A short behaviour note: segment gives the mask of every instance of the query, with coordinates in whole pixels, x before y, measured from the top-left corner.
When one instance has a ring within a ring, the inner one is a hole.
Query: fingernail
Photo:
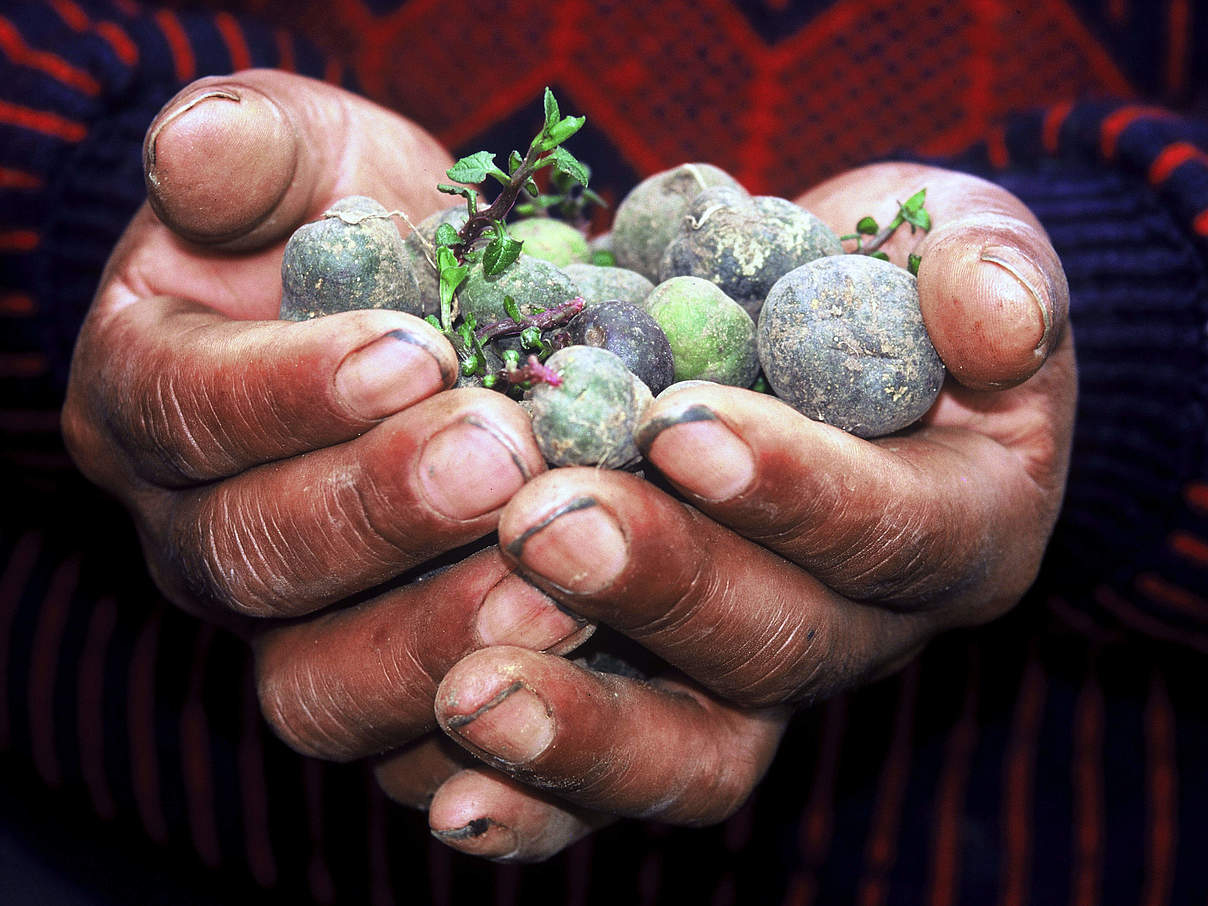
[[[525,764],[538,756],[554,741],[554,721],[544,702],[518,680],[502,690],[471,713],[445,718],[447,728],[477,747],[510,764]]]
[[[594,626],[586,621],[578,619],[559,607],[555,601],[515,573],[511,573],[494,586],[486,595],[476,617],[476,630],[485,645],[515,645],[541,651],[553,649],[561,656],[590,636]]]
[[[505,859],[517,852],[519,845],[517,838],[512,829],[487,817],[479,817],[460,827],[443,830],[432,828],[431,833],[439,840],[456,848],[485,858],[496,859]]]
[[[1037,285],[1036,278],[1039,274],[1039,270],[1034,263],[1018,249],[1010,246],[991,245],[983,249],[980,255],[981,260],[1002,269],[1019,285],[1034,303],[1036,310],[1036,327],[1040,335],[1034,347],[1038,353],[1046,352],[1052,329],[1052,313],[1047,294]]]
[[[610,586],[628,563],[628,543],[616,519],[593,498],[583,496],[559,507],[538,523],[528,528],[507,545],[507,550],[529,569],[566,591],[582,594],[596,593]]]
[[[396,329],[350,354],[341,364],[335,375],[336,389],[347,405],[360,417],[371,420],[383,418],[439,391],[446,385],[440,359],[428,349],[423,340],[403,329]]]
[[[654,419],[639,432],[638,441],[649,459],[671,481],[701,498],[711,501],[725,501],[737,496],[749,488],[755,479],[756,470],[754,454],[748,445],[727,427],[710,408],[695,405],[667,416]]]
[[[158,141],[170,125],[205,101],[216,99],[237,103],[241,102],[241,96],[231,88],[211,89],[200,92],[175,108],[164,113],[154,125],[147,137],[145,151],[147,172],[152,181],[156,181],[156,167],[158,160]]]
[[[230,242],[250,234],[274,212],[283,215],[278,206],[293,182],[299,163],[297,132],[281,108],[273,100],[254,90],[215,85],[184,98],[157,118],[144,142],[144,169],[149,187],[148,198],[157,215],[177,233],[200,242]],[[233,193],[231,180],[238,178],[238,197]]]
[[[423,494],[435,509],[449,518],[463,520],[481,516],[504,505],[527,480],[528,474],[521,458],[492,426],[471,417],[450,425],[429,439],[419,461],[419,481]]]

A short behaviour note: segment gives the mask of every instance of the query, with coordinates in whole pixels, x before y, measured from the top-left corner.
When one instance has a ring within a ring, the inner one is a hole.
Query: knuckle
[[[292,616],[297,609],[288,590],[280,554],[290,549],[289,543],[275,527],[274,523],[256,505],[245,500],[235,503],[229,490],[223,489],[209,496],[191,512],[179,515],[173,535],[174,560],[179,563],[184,586],[193,597],[219,609],[257,618]]]
[[[257,693],[262,715],[274,733],[287,745],[301,754],[333,761],[351,760],[361,754],[349,736],[348,729],[350,722],[342,712],[328,678],[312,668],[308,661],[291,660],[263,668],[258,659],[257,670]]]

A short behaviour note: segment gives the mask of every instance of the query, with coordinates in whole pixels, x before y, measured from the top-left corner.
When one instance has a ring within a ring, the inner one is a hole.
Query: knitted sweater
[[[1031,10],[972,0],[924,9],[890,2],[665,4],[654,10],[602,3],[476,6],[467,18],[421,0],[219,4],[191,11],[118,0],[21,0],[0,10],[0,449],[11,479],[0,528],[0,901],[105,903],[369,902],[734,903],[1203,903],[1208,896],[1208,708],[1201,690],[1208,642],[1208,126],[1136,97],[1186,106],[1207,62],[1192,4],[1038,4]],[[797,717],[767,778],[739,814],[715,829],[683,830],[625,821],[538,867],[497,866],[457,855],[429,838],[423,817],[386,802],[363,765],[329,765],[300,757],[275,740],[259,718],[248,653],[239,642],[173,610],[150,585],[127,516],[73,471],[56,427],[72,344],[109,250],[143,196],[139,146],[152,115],[188,79],[251,65],[270,65],[350,83],[418,120],[458,151],[520,145],[549,82],[590,124],[578,143],[603,194],[615,200],[640,176],[686,159],[714,159],[756,190],[792,194],[840,168],[901,149],[984,174],[1022,197],[1046,226],[1069,274],[1080,396],[1067,502],[1038,582],[1026,600],[994,625],[944,636],[902,673]],[[455,60],[462,86],[450,91],[447,72]]]

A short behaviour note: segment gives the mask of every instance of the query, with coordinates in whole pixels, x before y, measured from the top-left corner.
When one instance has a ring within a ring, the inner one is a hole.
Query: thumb
[[[839,232],[846,233],[862,217],[869,214],[884,223],[896,216],[898,203],[923,188],[934,228],[922,241],[907,228],[899,229],[884,248],[895,263],[904,265],[911,250],[921,254],[918,283],[922,315],[931,340],[951,374],[965,386],[975,389],[1001,388],[1020,383],[1035,373],[1059,344],[1068,316],[1068,285],[1059,260],[1039,222],[1019,199],[997,185],[966,174],[917,164],[887,163],[855,169],[825,182],[797,200]]]
[[[231,75],[205,78],[190,85],[164,106],[150,126],[144,144],[144,169],[150,206],[162,222],[184,239],[223,250],[247,250],[265,247],[288,236],[300,224],[319,215],[333,200],[348,194],[368,194],[389,207],[403,210],[415,221],[449,203],[434,187],[452,160],[436,140],[417,125],[362,98],[322,82],[275,70],[248,70]]]

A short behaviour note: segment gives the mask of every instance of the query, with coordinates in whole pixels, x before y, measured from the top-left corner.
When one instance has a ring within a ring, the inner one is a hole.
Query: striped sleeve
[[[1079,404],[1067,500],[1041,580],[1056,608],[1074,619],[1115,626],[1208,652],[1208,127],[1162,109],[1129,104],[1059,104],[1014,121],[998,145],[998,180],[1021,196],[1044,222],[1068,272],[1071,289],[1071,318],[1079,362]]]

